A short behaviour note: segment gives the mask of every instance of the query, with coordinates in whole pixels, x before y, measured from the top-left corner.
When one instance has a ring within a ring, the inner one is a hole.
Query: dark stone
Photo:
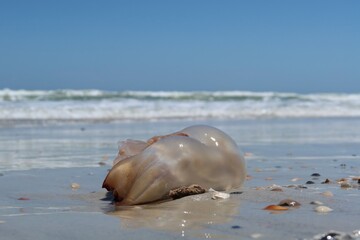
[[[240,229],[242,227],[238,225],[234,225],[230,228],[235,229]]]
[[[234,192],[229,193],[231,194],[235,194],[233,195],[238,194],[242,194],[244,192],[236,191]]]
[[[331,182],[331,181],[327,178],[325,181],[321,182],[323,184],[327,184]]]
[[[315,182],[311,181],[307,181],[306,184],[315,184]]]
[[[310,176],[315,177],[317,177],[322,176],[318,173],[314,173]]]

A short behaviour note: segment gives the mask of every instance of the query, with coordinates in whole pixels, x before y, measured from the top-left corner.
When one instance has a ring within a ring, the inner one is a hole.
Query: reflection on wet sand
[[[147,228],[157,230],[171,231],[175,233],[179,233],[182,236],[186,236],[194,234],[198,235],[200,230],[205,230],[211,225],[220,224],[224,224],[231,221],[235,215],[238,215],[240,202],[240,199],[238,195],[231,195],[231,198],[220,200],[213,200],[208,192],[204,194],[191,196],[176,200],[155,204],[150,204],[138,206],[128,206],[114,207],[113,211],[108,212],[107,214],[118,217],[122,228]]]

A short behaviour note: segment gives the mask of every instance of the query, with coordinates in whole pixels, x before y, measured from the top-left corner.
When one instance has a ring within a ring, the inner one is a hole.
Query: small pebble
[[[30,198],[25,197],[21,197],[19,198],[18,199],[18,200],[25,201],[30,200]]]
[[[322,176],[318,173],[314,173],[310,176],[315,177],[317,177]]]
[[[334,210],[326,206],[318,206],[314,208],[315,211],[321,213],[327,213],[332,211]]]
[[[280,187],[274,187],[273,189],[272,187],[270,191],[281,192],[283,192],[283,189]]]
[[[338,179],[337,182],[340,184],[344,182],[347,182],[347,179],[345,178],[340,178],[342,179]]]
[[[346,166],[346,164],[342,163],[344,164],[340,164],[340,166],[341,168],[345,168]]]
[[[238,225],[234,225],[230,228],[235,229],[240,229],[242,227]]]
[[[357,183],[360,184],[360,179],[358,179]]]
[[[254,239],[257,239],[262,237],[263,235],[259,233],[253,233],[255,234],[251,234],[250,237]]]
[[[320,194],[324,195],[322,196],[329,197],[333,197],[334,196],[332,192],[328,191],[326,191]]]
[[[300,189],[307,189],[307,187],[303,185],[286,185],[288,186],[284,186],[288,188],[293,188],[297,190]]]
[[[293,182],[295,182],[301,180],[301,178],[294,178],[290,180]]]
[[[281,201],[280,201],[278,205],[280,206],[289,207],[298,207],[302,205],[298,202],[294,200],[290,199],[285,199]]]
[[[71,186],[72,189],[75,190],[80,188],[80,184],[76,183],[72,183]]]
[[[97,163],[101,166],[105,166],[106,164],[106,163],[102,161]]]
[[[0,173],[0,176],[4,176],[4,174],[2,173]]]
[[[311,181],[307,181],[306,184],[315,184],[315,182]]]
[[[310,204],[315,205],[323,205],[323,203],[319,201],[313,201],[311,202],[310,203]]]
[[[348,182],[344,182],[340,184],[340,187],[343,188],[351,188],[351,184],[347,183]]]

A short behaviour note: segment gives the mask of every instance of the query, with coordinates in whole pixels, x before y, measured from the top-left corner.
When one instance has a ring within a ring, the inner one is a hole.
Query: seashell
[[[276,205],[268,205],[267,207],[263,208],[263,210],[278,211],[285,211],[290,209],[287,207]]]
[[[315,211],[319,213],[327,213],[332,211],[334,210],[326,206],[318,206],[314,208]]]
[[[71,187],[74,191],[75,190],[80,188],[80,184],[76,183],[71,183]]]
[[[301,205],[300,203],[294,200],[290,199],[285,199],[281,201],[280,201],[278,205],[280,206],[289,207],[300,207]]]
[[[238,148],[236,144],[227,134],[216,128],[204,125],[197,125],[191,126],[175,133],[163,136],[156,136],[146,141],[127,140],[121,144],[117,158],[114,161],[114,165],[104,180],[103,185],[108,191],[112,191],[115,199],[119,205],[131,205],[147,203],[170,198],[169,191],[175,189],[185,186],[196,184],[205,189],[213,188],[217,191],[227,191],[232,189],[241,187],[246,177],[245,162],[243,155]]]

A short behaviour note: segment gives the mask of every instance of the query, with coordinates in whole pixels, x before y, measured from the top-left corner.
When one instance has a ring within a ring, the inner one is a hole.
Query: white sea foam
[[[207,118],[230,119],[259,118],[336,117],[360,117],[360,94],[303,94],[268,92],[245,92],[241,91],[209,92],[204,91],[200,92],[158,92],[136,91],[111,92],[96,90],[71,90],[37,91],[2,89],[0,93],[0,120],[111,120],[152,120],[168,118],[186,118],[190,119]]]

